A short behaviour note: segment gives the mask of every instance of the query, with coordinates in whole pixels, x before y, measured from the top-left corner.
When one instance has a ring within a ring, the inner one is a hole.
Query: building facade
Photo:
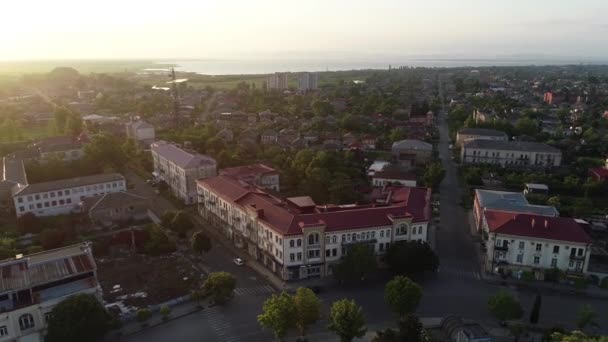
[[[591,240],[582,227],[573,218],[553,217],[541,216],[532,214],[493,210],[487,210],[484,214],[482,229],[488,234],[486,261],[486,271],[497,272],[497,267],[515,273],[525,271],[534,272],[536,279],[543,279],[545,271],[556,268],[569,274],[584,275],[587,271],[591,248]]]
[[[394,142],[391,149],[394,157],[399,164],[408,169],[420,165],[426,165],[430,160],[432,155],[433,145],[423,141],[411,139],[402,140]]]
[[[150,202],[148,198],[139,196],[125,191],[114,192],[87,198],[82,203],[82,210],[87,213],[92,223],[101,227],[107,227],[139,221],[146,220],[149,218],[148,213],[150,206]]]
[[[52,310],[57,304],[73,295],[82,294],[89,294],[94,296],[101,302],[102,291],[97,279],[96,266],[92,253],[92,245],[88,242],[23,256],[19,255],[15,258],[7,259],[0,262],[1,277],[2,281],[0,287],[0,341],[16,341],[20,342],[31,341],[44,341],[44,336]]]
[[[132,139],[143,146],[148,147],[155,139],[155,128],[150,124],[144,121],[138,120],[139,121],[130,122],[126,124],[126,132],[127,138]]]
[[[271,89],[282,90],[287,89],[287,76],[285,73],[281,73],[277,72],[277,73],[267,75],[266,78],[266,83],[267,89]]]
[[[460,146],[464,143],[473,140],[481,139],[484,140],[492,140],[507,141],[508,137],[506,133],[498,130],[481,128],[461,128],[457,133],[456,143]]]
[[[199,212],[203,218],[221,228],[226,236],[232,240],[236,246],[247,251],[251,258],[261,263],[282,280],[297,280],[332,275],[332,267],[354,244],[365,244],[377,254],[384,254],[391,244],[401,241],[426,241],[428,225],[430,218],[430,190],[425,188],[395,188],[385,193],[383,198],[370,205],[317,205],[307,196],[291,198],[282,200],[267,193],[258,187],[240,182],[226,176],[219,176],[198,181]]]
[[[298,81],[298,90],[304,92],[318,89],[318,74],[313,72],[304,72],[299,74]]]
[[[195,204],[197,199],[196,180],[216,176],[217,174],[217,164],[216,160],[208,156],[184,150],[176,145],[163,141],[158,141],[151,144],[151,150],[153,159],[154,171],[154,176],[157,180],[166,182],[174,195],[186,204]]]
[[[562,154],[560,150],[542,143],[532,142],[510,141],[486,140],[473,140],[464,143],[461,152],[461,161],[465,164],[491,164],[500,165],[503,167],[518,167],[549,168],[561,166]]]
[[[32,213],[38,216],[51,216],[81,212],[81,207],[80,203],[86,198],[126,190],[126,180],[121,174],[115,173],[108,174],[101,174],[26,185],[13,188],[13,201],[17,216],[20,216],[26,213]]]

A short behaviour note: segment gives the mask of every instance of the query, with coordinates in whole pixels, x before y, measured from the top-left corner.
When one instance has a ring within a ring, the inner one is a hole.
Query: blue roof
[[[529,204],[523,193],[517,192],[511,192],[475,189],[475,193],[481,207],[485,209],[489,209],[528,213],[546,216],[558,217],[559,213],[555,207],[551,206],[535,205]]]

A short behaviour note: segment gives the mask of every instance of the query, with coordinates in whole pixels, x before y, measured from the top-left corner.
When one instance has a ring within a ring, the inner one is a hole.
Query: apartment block
[[[488,140],[477,139],[465,142],[461,150],[461,160],[463,164],[496,164],[505,167],[527,167],[546,168],[557,167],[561,165],[562,155],[560,150],[546,144],[534,142],[510,141]]]

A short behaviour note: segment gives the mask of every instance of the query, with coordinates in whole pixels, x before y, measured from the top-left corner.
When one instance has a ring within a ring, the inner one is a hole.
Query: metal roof
[[[65,189],[69,189],[89,185],[125,180],[124,176],[118,173],[107,173],[105,174],[99,174],[88,176],[65,179],[40,183],[30,184],[26,186],[18,188],[14,193],[13,196],[17,196]]]

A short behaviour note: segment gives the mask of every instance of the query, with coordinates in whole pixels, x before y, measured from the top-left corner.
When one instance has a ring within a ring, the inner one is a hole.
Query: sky
[[[278,58],[372,58],[379,56],[412,56],[480,58],[499,56],[533,56],[608,57],[608,1],[604,0],[369,0],[213,0],[113,0],[93,1],[71,0],[2,0],[2,18],[0,22],[0,60],[59,59],[169,59]]]

